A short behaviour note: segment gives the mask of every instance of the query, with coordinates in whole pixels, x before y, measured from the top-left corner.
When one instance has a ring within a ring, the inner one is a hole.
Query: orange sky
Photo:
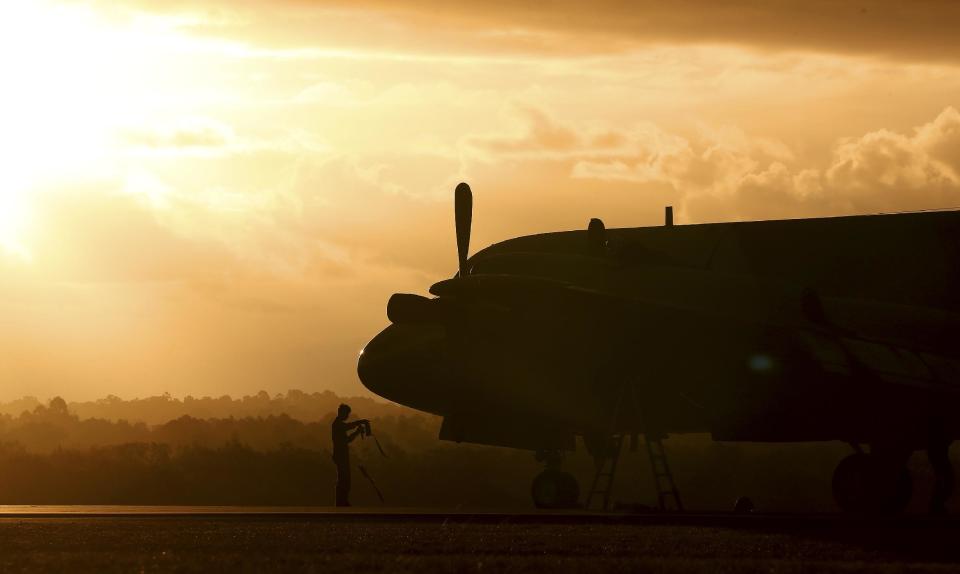
[[[385,324],[385,301],[395,291],[419,292],[454,270],[451,191],[458,180],[470,181],[476,195],[474,248],[515,235],[585,226],[590,217],[603,217],[610,227],[659,224],[664,204],[674,204],[678,223],[960,207],[960,5],[953,2],[706,1],[556,2],[546,11],[539,2],[235,1],[12,1],[4,3],[0,20],[0,69],[5,76],[0,108],[0,337],[0,399],[61,394],[70,399],[153,394],[235,395],[292,389],[362,392],[353,368],[359,348]]]

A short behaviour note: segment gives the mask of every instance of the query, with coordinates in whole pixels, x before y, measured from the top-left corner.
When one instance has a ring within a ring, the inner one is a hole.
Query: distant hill
[[[370,418],[378,439],[393,448],[419,450],[436,446],[440,419],[396,405],[361,397],[342,398],[330,392],[308,394],[296,390],[270,398],[266,393],[235,399],[228,397],[178,400],[167,395],[143,399],[123,400],[115,397],[84,403],[68,403],[60,397],[53,398],[45,405],[29,398],[5,404],[0,412],[0,444],[15,445],[30,452],[47,453],[62,449],[84,449],[138,443],[157,443],[173,447],[196,446],[215,448],[230,443],[241,443],[259,451],[291,447],[323,451],[330,447],[330,424],[340,403],[349,402],[357,417]]]
[[[235,399],[227,395],[216,397],[205,396],[198,398],[191,396],[176,398],[168,394],[125,400],[113,395],[93,401],[81,402],[65,402],[67,410],[81,419],[100,419],[111,421],[141,422],[150,425],[158,425],[186,416],[199,419],[261,417],[285,414],[292,418],[305,422],[315,422],[329,419],[336,410],[339,404],[344,402],[350,404],[356,416],[365,418],[422,415],[416,411],[391,403],[384,402],[367,397],[342,397],[330,391],[308,393],[298,390],[290,390],[286,393],[271,396],[265,391]],[[46,405],[35,397],[25,397],[8,402],[0,402],[0,415],[18,416],[25,412],[32,412]]]

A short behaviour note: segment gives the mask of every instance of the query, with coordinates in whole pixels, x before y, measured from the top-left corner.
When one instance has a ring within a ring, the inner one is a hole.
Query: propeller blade
[[[471,233],[472,217],[472,202],[473,204],[472,192],[468,184],[462,182],[457,185],[455,192],[455,216],[456,236],[459,261],[459,271],[460,277],[464,277],[467,271],[466,267]]]

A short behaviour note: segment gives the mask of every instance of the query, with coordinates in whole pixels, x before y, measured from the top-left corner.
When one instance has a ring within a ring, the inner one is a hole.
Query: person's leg
[[[336,506],[340,507],[345,506],[349,506],[350,474],[350,468],[349,461],[337,461]]]

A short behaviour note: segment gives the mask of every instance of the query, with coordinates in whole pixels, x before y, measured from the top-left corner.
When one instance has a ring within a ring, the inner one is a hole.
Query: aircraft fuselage
[[[399,300],[395,320],[366,347],[359,364],[360,379],[372,391],[390,400],[445,417],[443,438],[540,450],[571,447],[575,435],[639,432],[711,432],[719,439],[763,441],[845,440],[851,442],[899,441],[920,448],[930,419],[946,420],[953,436],[960,436],[954,414],[960,404],[959,320],[960,213],[946,212],[607,230],[600,250],[584,230],[516,238],[489,247],[468,258],[466,274],[433,286],[437,299],[420,301],[405,315]]]

